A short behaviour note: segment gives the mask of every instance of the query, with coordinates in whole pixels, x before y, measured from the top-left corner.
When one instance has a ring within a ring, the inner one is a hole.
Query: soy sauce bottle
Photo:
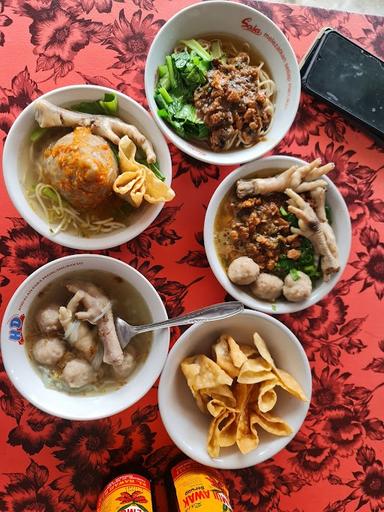
[[[126,463],[112,469],[103,489],[98,498],[96,512],[156,512],[155,496],[153,483],[150,473],[143,467],[134,463]]]
[[[196,509],[200,512],[233,512],[229,497],[229,493],[222,474],[215,469],[204,466],[183,456],[179,456],[173,462],[168,469],[166,476],[166,483],[169,506],[169,512],[189,512]]]

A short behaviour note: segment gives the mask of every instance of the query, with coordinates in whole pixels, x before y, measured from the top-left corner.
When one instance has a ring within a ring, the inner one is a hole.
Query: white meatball
[[[50,304],[39,311],[36,316],[36,321],[40,331],[46,334],[50,334],[55,333],[61,330],[61,325],[59,321],[59,305],[55,304]]]
[[[96,373],[92,367],[87,361],[80,359],[73,359],[66,364],[62,373],[62,377],[68,386],[72,388],[80,388],[88,384],[93,383],[96,379]]]
[[[118,365],[113,365],[113,369],[115,376],[119,379],[124,379],[128,377],[132,372],[136,366],[136,357],[137,359],[136,351],[134,347],[130,345],[124,352],[124,357],[122,363]]]
[[[279,278],[271,274],[265,273],[260,273],[256,281],[251,287],[251,291],[253,295],[258,298],[269,301],[275,301],[281,294],[283,287],[283,281]]]
[[[258,264],[254,262],[251,258],[244,256],[239,257],[232,261],[228,268],[227,273],[230,280],[234,283],[240,285],[246,285],[250,284],[254,282],[258,276],[260,271]]]
[[[291,274],[287,275],[284,281],[283,293],[285,297],[288,301],[295,302],[299,302],[304,300],[308,298],[312,291],[312,281],[308,275],[298,270],[298,279],[294,280]]]
[[[34,358],[38,363],[49,366],[54,366],[62,358],[66,351],[65,344],[60,338],[56,337],[46,337],[38,340],[33,346],[32,350],[32,354]]]

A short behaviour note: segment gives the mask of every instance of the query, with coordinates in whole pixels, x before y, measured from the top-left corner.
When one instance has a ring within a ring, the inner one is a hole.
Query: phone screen
[[[337,33],[328,32],[306,75],[306,87],[315,93],[380,131],[384,133],[384,63]]]

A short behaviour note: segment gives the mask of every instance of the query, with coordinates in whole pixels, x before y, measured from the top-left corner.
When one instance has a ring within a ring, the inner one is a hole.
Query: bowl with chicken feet
[[[133,405],[149,390],[159,376],[165,362],[169,346],[169,333],[167,329],[136,335],[123,350],[115,330],[115,316],[119,317],[134,325],[146,324],[167,319],[166,311],[160,297],[150,283],[136,270],[121,261],[100,255],[83,254],[65,257],[46,264],[28,277],[15,292],[8,305],[2,322],[1,339],[1,349],[5,368],[11,380],[19,392],[36,407],[50,414],[67,419],[88,420],[103,418],[119,412]]]
[[[291,313],[305,309],[323,299],[334,287],[340,278],[348,260],[351,243],[351,225],[348,210],[342,196],[327,174],[335,169],[335,164],[317,159],[310,162],[287,156],[273,156],[246,164],[229,175],[216,190],[211,199],[206,213],[204,229],[204,240],[209,264],[217,279],[230,295],[251,308],[273,314]]]

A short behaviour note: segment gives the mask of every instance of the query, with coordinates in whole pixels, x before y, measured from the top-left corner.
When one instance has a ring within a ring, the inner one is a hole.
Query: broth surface
[[[25,349],[34,368],[47,385],[47,368],[36,362],[32,356],[33,343],[44,336],[39,330],[36,320],[37,312],[51,303],[57,303],[65,306],[73,296],[64,286],[71,280],[79,280],[91,282],[102,289],[112,302],[112,311],[114,316],[118,316],[134,325],[140,325],[152,322],[152,316],[143,298],[135,288],[120,277],[108,272],[92,270],[71,272],[49,283],[38,295],[32,303],[26,315],[23,330],[23,335],[25,342]],[[114,376],[111,365],[102,363],[103,375],[96,382],[78,390],[65,386],[60,390],[71,394],[94,395],[112,391],[122,386],[135,373],[145,360],[151,347],[152,332],[138,334],[133,338],[128,346],[133,346],[137,351],[136,365],[133,371],[127,378],[120,380]],[[57,370],[61,370],[63,366],[68,360],[64,355],[64,361],[59,362]],[[71,352],[84,359],[82,354],[71,346]],[[58,386],[49,386],[58,390]]]

